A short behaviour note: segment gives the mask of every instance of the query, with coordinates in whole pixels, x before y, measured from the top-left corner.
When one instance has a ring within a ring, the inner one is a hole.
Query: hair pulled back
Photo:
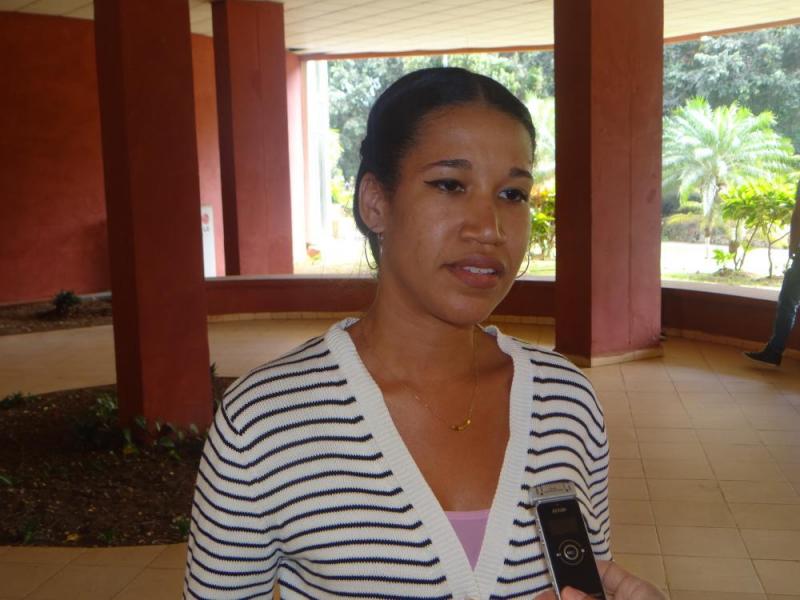
[[[380,259],[380,246],[378,235],[365,224],[359,213],[359,189],[362,178],[367,173],[372,173],[380,184],[390,193],[394,190],[398,179],[401,160],[414,142],[422,120],[433,111],[451,106],[479,102],[503,112],[520,122],[530,135],[532,146],[535,152],[535,130],[528,110],[523,103],[501,84],[490,78],[461,68],[443,67],[423,69],[407,74],[390,85],[375,102],[369,114],[366,134],[360,147],[361,163],[356,177],[353,204],[353,212],[358,229],[367,239],[376,264]]]

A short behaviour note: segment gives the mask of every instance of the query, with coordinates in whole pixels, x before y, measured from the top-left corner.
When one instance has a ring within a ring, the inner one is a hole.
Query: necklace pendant
[[[467,417],[461,424],[450,425],[450,429],[456,432],[461,432],[468,428],[471,424],[471,418]]]

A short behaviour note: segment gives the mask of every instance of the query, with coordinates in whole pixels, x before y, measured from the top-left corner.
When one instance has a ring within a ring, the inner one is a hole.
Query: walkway
[[[781,370],[762,369],[745,362],[737,348],[675,338],[666,342],[664,358],[587,370],[605,408],[612,447],[611,494],[613,547],[617,561],[668,590],[672,600],[800,600],[800,362],[789,359]],[[185,545],[108,549],[0,548],[0,600],[23,598],[62,600],[173,600],[180,597]],[[36,393],[63,388],[114,382],[113,351],[110,326],[0,338],[0,396],[15,391]],[[257,320],[217,322],[209,325],[212,358],[221,375],[237,375],[324,330],[332,320]],[[550,347],[554,334],[550,326],[504,323],[503,330]]]

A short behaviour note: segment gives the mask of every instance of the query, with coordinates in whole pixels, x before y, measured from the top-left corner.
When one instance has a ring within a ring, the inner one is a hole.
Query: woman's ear
[[[360,217],[370,230],[378,234],[383,233],[386,229],[388,220],[389,204],[383,187],[373,174],[368,172],[361,178],[359,189],[359,199],[358,206]]]

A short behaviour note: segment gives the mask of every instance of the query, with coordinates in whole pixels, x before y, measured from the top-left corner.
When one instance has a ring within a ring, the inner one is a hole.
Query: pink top
[[[447,511],[446,514],[467,555],[470,564],[474,571],[480,552],[490,511],[487,509],[476,511]]]

